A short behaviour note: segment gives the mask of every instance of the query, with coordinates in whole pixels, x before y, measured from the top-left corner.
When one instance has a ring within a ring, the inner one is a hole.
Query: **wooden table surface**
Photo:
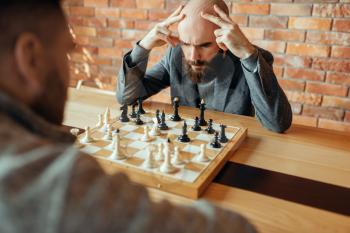
[[[243,214],[257,227],[260,232],[273,233],[277,232],[310,233],[350,233],[350,135],[345,133],[294,125],[284,134],[277,134],[264,129],[254,118],[208,111],[205,118],[231,125],[240,125],[248,128],[248,137],[239,149],[233,155],[226,169],[217,180],[210,184],[202,197],[228,209],[233,209]],[[119,112],[119,107],[112,93],[84,88],[80,90],[70,89],[70,95],[66,111],[65,125],[83,128],[97,123],[97,114],[104,112],[107,106],[111,108],[112,116],[117,116]],[[175,203],[186,204],[194,201],[189,199],[155,190],[149,189],[152,197],[156,200],[165,198]],[[144,103],[145,109],[164,109],[170,114],[171,106],[157,103]],[[198,114],[198,109],[180,107],[180,114],[192,118]],[[233,173],[230,178],[230,169],[237,172],[237,176]]]

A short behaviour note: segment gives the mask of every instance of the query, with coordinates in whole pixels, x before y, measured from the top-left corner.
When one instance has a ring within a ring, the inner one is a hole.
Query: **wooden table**
[[[277,134],[263,129],[254,118],[207,111],[207,118],[212,118],[226,124],[238,124],[248,128],[248,137],[238,151],[234,153],[229,163],[201,197],[228,209],[233,209],[243,214],[254,223],[260,232],[272,233],[276,232],[313,233],[335,233],[350,233],[350,134],[295,125],[285,134]],[[106,92],[88,89],[76,90],[71,88],[69,101],[67,105],[65,125],[79,127],[97,124],[97,113],[102,113],[108,105],[112,110],[112,115],[117,116],[119,107],[113,94]],[[151,197],[157,200],[165,198],[175,203],[185,204],[193,202],[192,200],[155,190],[150,189]],[[149,109],[165,109],[170,112],[171,106],[154,103],[145,103],[144,108]],[[182,107],[179,112],[185,115],[194,116],[198,114],[198,109]]]

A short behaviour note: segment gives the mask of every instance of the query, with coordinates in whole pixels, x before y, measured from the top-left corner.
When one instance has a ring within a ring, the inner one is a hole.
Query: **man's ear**
[[[41,42],[37,36],[31,33],[22,33],[18,38],[16,42],[14,50],[15,60],[21,81],[23,86],[18,88],[24,89],[22,91],[27,91],[30,96],[34,99],[40,93],[41,89],[41,85],[47,69],[45,65],[46,61],[44,48]]]

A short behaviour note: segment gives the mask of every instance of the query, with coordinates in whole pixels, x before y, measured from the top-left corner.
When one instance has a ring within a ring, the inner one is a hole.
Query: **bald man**
[[[208,109],[230,113],[251,116],[255,115],[264,127],[275,132],[283,132],[290,127],[292,119],[292,113],[290,105],[274,74],[272,66],[273,56],[268,52],[251,44],[234,21],[229,16],[228,6],[221,0],[190,0],[186,6],[181,6],[165,20],[157,24],[142,40],[137,43],[136,47],[125,55],[119,77],[117,93],[117,100],[123,104],[131,104],[139,97],[147,98],[170,86],[172,99],[179,96],[181,105],[197,107],[201,99],[205,100]],[[150,69],[146,71],[150,51],[155,48],[167,44],[171,45],[160,62]],[[173,32],[168,28],[178,23],[177,32]]]

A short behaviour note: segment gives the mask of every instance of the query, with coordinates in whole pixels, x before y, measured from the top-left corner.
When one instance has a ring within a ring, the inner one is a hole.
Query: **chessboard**
[[[77,140],[76,145],[84,152],[92,156],[109,172],[113,172],[118,171],[126,173],[132,181],[149,187],[195,199],[199,197],[214,178],[227,161],[239,147],[247,135],[247,129],[242,127],[234,126],[225,126],[225,134],[228,141],[224,143],[219,143],[221,148],[213,148],[212,143],[219,134],[209,133],[205,130],[207,126],[202,126],[200,131],[191,130],[196,123],[194,119],[189,119],[185,118],[178,121],[172,121],[169,114],[164,121],[168,128],[167,130],[159,130],[159,136],[149,136],[145,128],[151,129],[156,122],[155,113],[146,113],[138,116],[138,120],[142,120],[143,125],[137,125],[135,119],[130,118],[130,122],[121,122],[120,117],[110,117],[107,109],[103,121],[102,114],[99,114],[99,123],[94,127],[87,127],[85,132],[77,136]],[[118,149],[119,153],[123,154],[124,158],[118,159],[112,156],[116,146],[114,138],[118,135]],[[184,121],[187,126],[187,134],[191,142],[182,142],[178,139],[184,132]],[[211,126],[215,133],[223,129],[218,122],[212,122]],[[164,172],[161,168],[166,161],[171,168],[171,171]],[[87,129],[89,132],[89,141],[84,140]],[[149,161],[151,153],[156,155],[152,157],[152,163]],[[168,153],[168,159],[160,155]],[[143,140],[146,132],[148,140]],[[165,153],[164,147],[168,150]]]

